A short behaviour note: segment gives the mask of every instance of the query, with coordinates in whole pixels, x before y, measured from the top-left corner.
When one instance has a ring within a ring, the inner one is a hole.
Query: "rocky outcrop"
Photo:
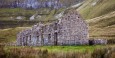
[[[78,3],[83,1],[85,0],[70,0],[72,1],[68,0],[9,0],[11,1],[7,0],[1,0],[0,3],[0,8],[17,8],[17,7],[21,8],[32,9],[45,8],[58,9],[64,7],[69,7],[70,6]]]
[[[98,45],[103,44],[103,45],[107,44],[107,40],[105,39],[92,39],[90,40],[89,41],[89,45]]]
[[[1,1],[0,2],[0,8],[21,8],[32,9],[45,8],[50,8],[57,9],[63,7],[62,3],[58,0],[45,0],[47,1],[43,0],[45,1],[40,0],[42,1],[38,0],[40,1],[36,0],[15,0],[9,1],[7,0],[3,1],[5,0]]]

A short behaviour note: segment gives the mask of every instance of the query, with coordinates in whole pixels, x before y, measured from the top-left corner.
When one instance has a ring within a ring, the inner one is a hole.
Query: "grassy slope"
[[[96,1],[98,0],[86,0],[86,1],[78,10],[85,19],[89,19],[103,15],[113,11],[115,11],[115,0],[99,0],[96,5],[93,6],[92,4]]]
[[[99,0],[95,6],[91,5],[95,2],[93,1],[98,1],[96,0],[86,0],[82,6],[78,9],[77,9],[83,17],[83,18],[87,19],[87,21],[89,24],[89,32],[90,38],[95,38],[110,39],[115,39],[115,0]]]
[[[35,10],[27,10],[19,8],[0,8],[0,20],[11,20],[15,19],[17,16],[24,16],[25,18],[25,19],[29,20],[29,18],[33,15],[37,15],[34,17],[37,17],[39,15],[42,17],[40,18],[35,18],[36,20],[45,21],[50,20],[54,20],[53,16],[54,18],[54,15],[58,14],[64,10],[65,9],[61,8],[57,10],[54,9],[54,10],[47,8],[42,8]],[[11,18],[12,16],[12,19]]]
[[[28,11],[26,12],[27,16],[29,13],[34,14],[36,13],[33,12],[32,11],[34,10],[24,10],[16,8],[17,9],[8,9],[4,8],[6,9],[0,9],[1,10],[0,13],[5,13],[0,15],[1,16],[0,18],[0,21],[4,21],[1,23],[6,24],[10,24],[8,25],[4,25],[7,27],[5,28],[10,27],[11,27],[12,24],[17,24],[17,26],[18,27],[18,25],[21,25],[23,23],[19,24],[16,23],[19,21],[6,19],[7,18],[7,17],[14,16],[18,16],[19,15],[18,12],[22,14],[21,15],[26,13],[23,11]],[[22,28],[15,28],[3,29],[0,30],[0,35],[1,33],[0,37],[0,41],[3,42],[9,42],[17,40],[16,39],[16,35],[20,30],[25,29],[27,28],[24,27]],[[55,20],[56,19],[53,19],[55,14],[57,14],[61,12],[62,11],[64,10],[62,9],[58,9],[60,10],[50,10],[52,11],[48,12],[48,14],[49,15],[42,15],[41,19],[38,20],[40,21],[47,22],[48,20],[49,22]],[[27,26],[25,25],[30,26],[28,25],[27,25],[28,23],[29,25],[29,22],[27,22],[27,24],[26,23],[26,22],[23,21],[25,20],[21,21],[24,22],[24,25]],[[47,8],[46,11],[44,12],[43,13],[46,14],[47,14],[47,13],[45,13],[46,12],[49,10]],[[39,11],[38,13],[36,14],[41,14]],[[5,19],[2,19],[1,17],[3,17],[5,18]],[[5,21],[9,21],[9,23],[7,22],[3,22]],[[43,10],[41,9],[38,10],[41,11]],[[31,22],[34,22],[32,21],[30,21],[30,22],[31,25]],[[8,14],[5,14],[6,13]],[[10,14],[11,12],[11,15]],[[16,14],[17,14],[18,15],[16,15]],[[51,21],[49,21],[49,20],[50,20]],[[2,35],[2,33],[3,33],[3,34]]]
[[[115,30],[114,32],[115,28],[115,14],[114,10],[115,8],[113,8],[115,4],[114,2],[115,2],[114,0],[100,0],[95,6],[91,6],[92,2],[97,0],[86,0],[86,1],[78,10],[84,18],[89,19],[88,21],[90,22],[88,22],[90,26],[89,29],[89,33],[91,38],[99,38],[114,39],[115,37]],[[15,30],[19,28],[14,28],[16,29],[8,29],[4,31],[2,30],[0,30],[0,34],[3,34],[1,35],[0,36],[1,40],[4,39],[9,39],[7,40],[8,42],[11,38],[11,41],[15,39],[16,38],[16,34],[19,30],[20,32],[20,27],[18,31]],[[46,18],[42,19],[45,20],[49,20],[53,17],[55,10],[54,10],[50,12],[50,15],[47,15]],[[62,11],[61,9],[57,11]],[[90,19],[93,18],[95,19]],[[97,18],[94,18],[95,17]]]
[[[12,42],[16,40],[16,35],[19,31],[30,28],[28,27],[18,27],[16,28],[3,29],[0,29],[0,42]]]
[[[18,16],[25,16],[26,18],[24,19],[27,19],[35,13],[35,11],[33,10],[28,10],[17,8],[0,8],[0,20],[8,20],[12,18],[10,17],[16,18]]]
[[[4,28],[5,27],[6,28],[11,27],[12,29],[12,26],[22,27],[31,25],[35,22],[31,21],[27,21],[27,23],[25,19],[29,20],[30,17],[34,15],[35,15],[35,16],[36,21],[35,19],[36,23],[38,21],[46,21],[44,22],[49,21],[53,21],[54,19],[55,21],[54,16],[64,10],[62,9],[56,10],[52,10],[48,8],[43,8],[39,9],[36,11],[32,10],[28,10],[17,8],[0,8],[0,25],[2,25],[0,28]],[[16,19],[17,16],[24,16],[25,17],[23,21],[22,19],[21,21],[23,24],[22,23],[21,25],[19,20],[13,20]],[[39,14],[40,16],[41,17],[38,16]]]
[[[89,26],[90,32],[90,37],[94,37],[101,38],[99,37],[109,39],[115,39],[115,12],[111,12],[111,13],[101,16],[88,20],[86,21],[89,23],[90,27]]]

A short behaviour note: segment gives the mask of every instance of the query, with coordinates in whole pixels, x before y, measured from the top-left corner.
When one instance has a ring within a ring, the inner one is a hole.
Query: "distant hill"
[[[84,5],[82,5],[77,9],[84,19],[86,19],[86,20],[89,24],[89,28],[90,38],[95,38],[110,39],[115,39],[115,0],[85,0],[83,4]]]
[[[107,14],[113,11],[115,11],[115,0],[85,0],[85,2],[83,4],[78,10],[85,19],[91,19],[102,15]]]
[[[0,8],[20,8],[18,7],[22,8],[31,9],[46,8],[50,8],[57,9],[65,7],[67,7],[76,3],[83,1],[84,0],[1,0],[0,3]]]
[[[57,13],[60,13],[60,10],[64,9],[70,6],[78,3],[84,1],[82,0],[0,0],[0,20],[14,20],[19,17],[24,17],[21,19],[25,20],[29,20],[31,16],[32,17],[34,15],[38,16],[38,14],[43,15],[45,14],[50,15],[51,12],[55,10],[56,13],[53,14],[55,15]],[[48,16],[42,16],[45,17],[50,17]],[[44,19],[43,17],[42,19]]]

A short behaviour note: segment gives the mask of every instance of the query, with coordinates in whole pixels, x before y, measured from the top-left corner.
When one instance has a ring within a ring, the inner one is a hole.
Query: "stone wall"
[[[60,33],[59,37],[60,39],[59,38],[60,43],[61,43],[65,45],[70,45],[68,44],[73,45],[80,45],[78,44],[82,45],[83,44],[87,44],[88,42],[88,26],[81,16],[74,10],[70,11],[67,11],[70,13],[68,13],[62,17],[63,18],[59,21],[62,21],[58,24],[61,26],[59,30],[60,30]]]
[[[103,45],[107,44],[107,40],[105,39],[92,39],[90,40],[89,41],[89,45],[98,45],[103,44]]]
[[[88,25],[86,23],[78,13],[74,10],[69,10],[63,17],[54,22],[47,24],[45,24],[39,23],[31,27],[33,28],[25,30],[24,30],[18,33],[17,36],[17,45],[26,46],[36,46],[51,45],[83,45],[88,44]]]

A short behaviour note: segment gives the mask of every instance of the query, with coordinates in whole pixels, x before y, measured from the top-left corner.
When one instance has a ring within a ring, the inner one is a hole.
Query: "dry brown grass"
[[[110,12],[112,13],[109,13],[105,15],[91,19],[87,20],[87,21],[89,24],[89,34],[91,38],[95,38],[106,39],[115,39],[115,12]]]
[[[99,48],[94,50],[93,52],[86,51],[84,52],[70,52],[72,51],[66,52],[50,52],[46,49],[43,50],[39,49],[35,49],[31,47],[21,47],[17,48],[17,47],[9,49],[7,49],[5,50],[3,46],[0,46],[0,58],[88,58],[86,57],[91,58],[114,58],[115,52],[115,47],[101,48],[100,50]]]

